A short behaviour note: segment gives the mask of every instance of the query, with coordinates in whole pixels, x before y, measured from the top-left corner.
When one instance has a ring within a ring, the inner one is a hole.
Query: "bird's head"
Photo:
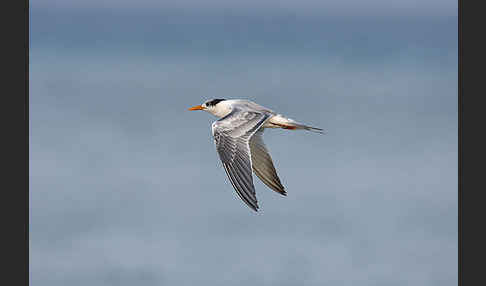
[[[203,110],[211,113],[215,115],[219,113],[222,108],[221,109],[222,105],[221,102],[225,101],[227,99],[212,99],[206,101],[200,105],[198,105],[190,108],[188,109],[192,111],[197,110]]]

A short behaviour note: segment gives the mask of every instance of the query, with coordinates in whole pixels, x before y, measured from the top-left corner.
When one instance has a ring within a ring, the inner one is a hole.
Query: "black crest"
[[[214,99],[212,100],[211,100],[207,102],[206,103],[207,106],[214,106],[220,102],[225,100],[227,99]]]

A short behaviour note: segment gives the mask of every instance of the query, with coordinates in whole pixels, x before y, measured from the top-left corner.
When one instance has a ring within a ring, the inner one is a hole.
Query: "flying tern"
[[[253,183],[252,170],[264,184],[279,194],[286,196],[286,191],[277,174],[270,155],[263,141],[263,133],[265,128],[280,128],[288,130],[306,130],[319,133],[323,133],[322,129],[302,124],[248,100],[234,99],[211,99],[199,105],[189,108],[189,110],[204,110],[214,115],[220,119],[212,123],[212,133],[218,154],[229,179],[240,199],[256,212],[259,208]]]

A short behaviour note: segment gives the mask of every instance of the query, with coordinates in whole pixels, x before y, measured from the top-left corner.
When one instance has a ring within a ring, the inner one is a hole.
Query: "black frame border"
[[[3,236],[6,240],[4,244],[4,259],[8,264],[8,271],[3,271],[7,276],[2,280],[12,280],[17,285],[28,285],[29,281],[29,72],[29,0],[22,1],[9,1],[2,11],[3,17],[10,25],[4,25],[3,66],[4,102],[2,116],[4,152],[6,170],[4,174],[3,194],[8,194],[3,200],[2,217],[5,223]],[[482,150],[486,144],[485,140],[481,138],[484,120],[482,115],[484,111],[480,99],[484,96],[483,73],[485,44],[481,43],[484,33],[481,28],[483,20],[482,9],[472,6],[480,2],[468,1],[465,8],[464,1],[458,0],[458,181],[458,285],[480,285],[485,284],[482,259],[483,250],[480,246],[486,239],[485,235],[481,234],[482,228],[483,201],[480,197],[485,190],[483,176],[483,164],[485,157]]]

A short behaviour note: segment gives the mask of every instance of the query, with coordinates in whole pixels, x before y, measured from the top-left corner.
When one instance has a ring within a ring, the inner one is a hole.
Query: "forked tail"
[[[295,122],[289,122],[285,124],[277,124],[282,127],[280,128],[291,130],[305,130],[310,131],[315,133],[326,134],[324,130],[320,128],[313,127],[305,125]]]
[[[295,127],[292,129],[301,129],[309,131],[316,133],[325,134],[325,131],[323,129],[309,126],[297,123],[295,123],[291,125]]]
[[[317,133],[324,134],[326,133],[323,129],[302,124],[292,119],[283,116],[279,114],[276,115],[270,119],[270,123],[274,126],[278,126],[284,129],[293,130],[305,130]]]

